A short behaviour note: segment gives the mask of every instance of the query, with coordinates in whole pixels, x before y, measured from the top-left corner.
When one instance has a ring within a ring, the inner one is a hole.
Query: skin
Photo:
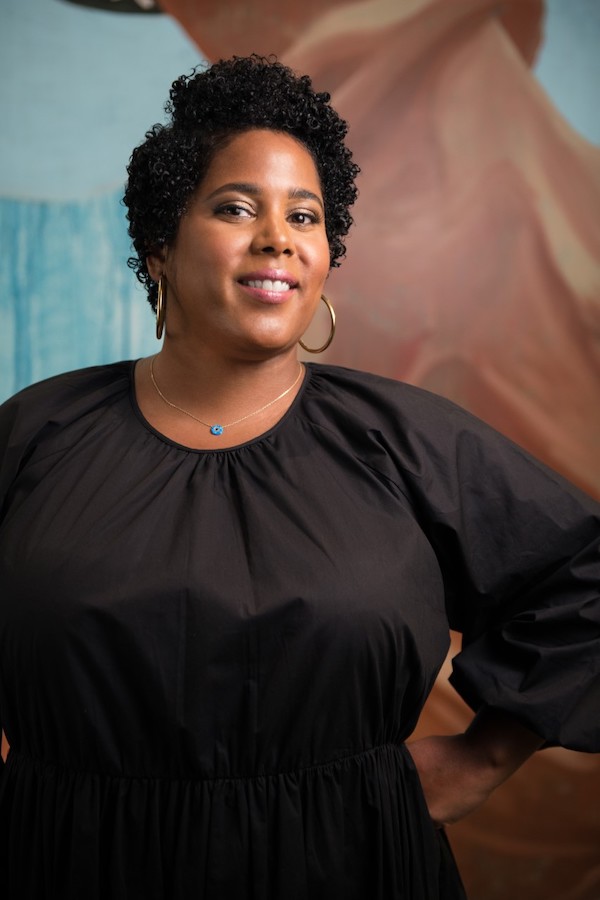
[[[147,257],[148,269],[154,279],[165,278],[167,289],[166,333],[163,346],[154,363],[155,377],[163,393],[173,402],[207,422],[231,422],[257,409],[293,384],[299,372],[297,344],[313,317],[329,271],[329,253],[320,180],[312,157],[303,145],[287,134],[254,129],[235,137],[217,153],[180,223],[174,243]],[[209,434],[206,428],[167,406],[156,393],[149,379],[149,359],[137,365],[136,386],[140,407],[152,425],[176,441],[198,449],[232,446],[255,437],[279,420],[292,401],[301,382],[286,397],[262,413],[226,430],[219,439]],[[242,283],[250,274],[272,270],[292,280],[292,290],[273,296]]]
[[[452,824],[476,809],[542,745],[542,739],[511,716],[499,710],[486,708],[479,713],[464,734],[425,737],[407,745],[419,774],[430,815],[438,827]]]
[[[216,155],[184,215],[173,244],[147,257],[152,278],[165,277],[167,288],[166,333],[162,349],[155,358],[154,371],[161,390],[173,402],[208,422],[229,422],[258,408],[292,385],[299,372],[297,343],[313,317],[329,270],[329,250],[326,237],[321,186],[312,157],[300,143],[286,134],[254,129],[236,137]],[[541,745],[541,739],[505,713],[487,709],[479,714],[464,734],[427,737],[409,744],[432,819],[439,826],[453,823],[475,809]],[[157,430],[185,446],[203,450],[232,446],[254,438],[276,423],[289,407],[301,384],[265,411],[225,430],[221,438],[210,435],[207,427],[172,409],[159,397],[149,378],[150,360],[141,360],[136,369],[136,393],[142,413]],[[242,283],[249,274],[267,269],[287,272],[295,286],[275,303]]]

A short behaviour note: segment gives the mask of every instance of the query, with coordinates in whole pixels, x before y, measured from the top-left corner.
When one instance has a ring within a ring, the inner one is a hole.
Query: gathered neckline
[[[312,376],[312,363],[302,362],[305,371],[298,391],[291,404],[281,417],[270,428],[253,438],[241,443],[225,447],[205,448],[194,448],[173,440],[153,426],[144,415],[138,403],[135,388],[135,369],[141,359],[131,360],[129,375],[129,399],[135,416],[144,429],[164,443],[174,448],[189,453],[201,455],[225,454],[249,448],[267,439],[282,427],[289,417],[294,413],[302,398],[306,388]]]

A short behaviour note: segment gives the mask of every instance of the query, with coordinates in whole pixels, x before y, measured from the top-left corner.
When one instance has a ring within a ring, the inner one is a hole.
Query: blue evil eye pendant
[[[215,424],[210,427],[210,431],[212,435],[218,436],[222,435],[224,430],[223,426],[218,424]]]

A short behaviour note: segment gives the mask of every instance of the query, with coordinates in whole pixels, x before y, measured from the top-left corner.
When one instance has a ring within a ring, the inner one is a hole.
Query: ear
[[[164,267],[166,259],[166,251],[165,247],[157,247],[156,250],[146,256],[146,265],[151,278],[156,282],[158,282],[164,271]]]

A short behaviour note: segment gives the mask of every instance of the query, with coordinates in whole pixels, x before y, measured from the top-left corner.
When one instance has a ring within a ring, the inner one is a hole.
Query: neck
[[[263,360],[226,359],[188,352],[176,352],[165,343],[162,350],[154,357],[153,367],[157,385],[167,399],[191,413],[209,421],[229,421],[250,412],[268,402],[292,385],[300,372],[300,366],[295,349]],[[295,394],[291,392],[285,399],[288,406]]]

